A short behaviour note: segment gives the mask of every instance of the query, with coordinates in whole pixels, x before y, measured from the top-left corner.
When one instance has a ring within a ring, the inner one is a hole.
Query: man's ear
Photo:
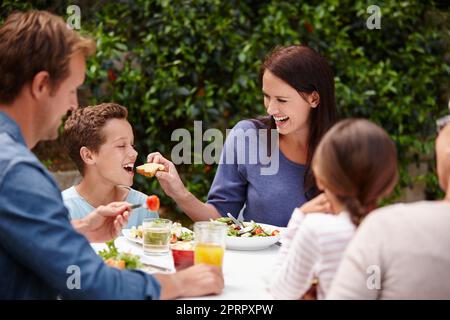
[[[35,99],[39,99],[45,95],[49,95],[51,90],[51,86],[49,74],[47,71],[39,71],[34,77],[31,83],[30,90],[31,88],[31,94]]]
[[[92,165],[96,162],[94,153],[86,147],[84,146],[80,148],[80,156],[83,161],[88,165]]]
[[[320,97],[317,91],[313,91],[309,96],[308,99],[308,103],[312,106],[310,107],[315,108],[319,105],[320,101]]]

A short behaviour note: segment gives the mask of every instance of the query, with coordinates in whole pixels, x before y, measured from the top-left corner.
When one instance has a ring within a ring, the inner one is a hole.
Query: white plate
[[[130,241],[138,244],[142,244],[142,239],[140,238],[136,238],[131,236],[131,229],[122,229],[122,233],[126,239]]]
[[[130,241],[135,243],[143,245],[142,244],[143,242],[141,238],[136,238],[131,236],[131,229],[122,229],[122,233],[126,239]],[[193,231],[184,227],[181,228],[182,232],[186,232],[193,233]]]
[[[271,246],[281,239],[279,234],[275,236],[259,237],[238,237],[226,236],[226,249],[237,250],[260,250],[265,249]],[[264,230],[272,232],[274,230],[279,230],[280,232],[285,228],[277,227],[272,225],[262,224],[258,223]]]

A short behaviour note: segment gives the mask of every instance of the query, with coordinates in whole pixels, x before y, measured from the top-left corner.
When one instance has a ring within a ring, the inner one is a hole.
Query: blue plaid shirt
[[[139,271],[123,271],[106,266],[90,245],[86,238],[74,230],[69,220],[69,214],[63,203],[59,188],[50,174],[27,147],[18,125],[4,113],[0,111],[0,286],[0,299],[54,299],[58,297],[65,299],[160,299],[160,286],[154,277]],[[80,274],[79,283],[74,277]]]

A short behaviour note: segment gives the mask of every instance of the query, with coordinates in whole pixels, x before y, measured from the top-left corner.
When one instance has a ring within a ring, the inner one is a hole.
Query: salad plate
[[[243,226],[236,225],[230,218],[223,217],[215,220],[224,223],[228,224],[228,230],[226,240],[226,249],[235,250],[263,250],[277,243],[280,239],[280,229],[284,229],[272,225],[257,223],[253,221],[247,222],[243,222]]]

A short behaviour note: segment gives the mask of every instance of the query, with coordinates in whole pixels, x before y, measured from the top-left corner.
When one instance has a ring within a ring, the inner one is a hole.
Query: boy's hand
[[[156,172],[155,176],[158,180],[165,193],[170,197],[176,200],[184,195],[187,191],[178,173],[174,164],[170,161],[165,158],[158,152],[154,152],[149,154],[147,158],[147,162],[152,163],[158,163],[164,165],[166,171],[160,171]]]
[[[131,204],[124,202],[114,202],[104,206],[100,206],[85,217],[79,220],[73,220],[72,223],[76,230],[82,234],[91,242],[105,242],[115,238],[119,235],[123,227],[125,227],[128,223],[129,216],[131,211]]]

